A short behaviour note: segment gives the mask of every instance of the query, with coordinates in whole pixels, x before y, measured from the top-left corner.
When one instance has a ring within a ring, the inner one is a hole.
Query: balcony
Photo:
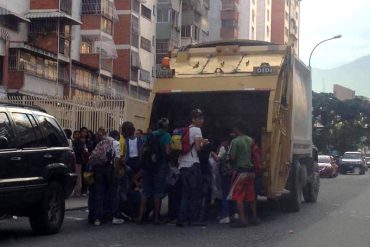
[[[82,5],[82,15],[100,15],[105,17],[110,20],[117,20],[118,18],[114,4],[112,2],[105,0],[106,1],[100,0],[83,0]]]

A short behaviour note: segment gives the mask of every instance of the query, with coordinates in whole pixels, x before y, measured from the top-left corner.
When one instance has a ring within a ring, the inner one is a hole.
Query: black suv
[[[59,231],[64,220],[65,200],[72,193],[76,180],[76,176],[74,172],[75,160],[74,154],[69,145],[66,136],[55,118],[49,115],[42,109],[20,105],[3,103],[0,102],[0,215],[7,215],[28,216],[32,228],[36,233],[47,234],[55,233]]]

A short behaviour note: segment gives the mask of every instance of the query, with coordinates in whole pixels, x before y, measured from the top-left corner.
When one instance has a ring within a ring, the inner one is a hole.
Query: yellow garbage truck
[[[260,195],[272,199],[282,199],[283,204],[288,211],[299,211],[303,198],[305,202],[316,202],[318,196],[320,183],[317,165],[317,153],[313,147],[312,140],[312,96],[311,71],[294,54],[290,46],[284,45],[277,45],[265,42],[243,40],[206,43],[188,46],[173,50],[169,53],[169,58],[165,58],[161,69],[157,72],[158,78],[154,86],[150,99],[146,126],[153,129],[155,124],[162,116],[170,119],[172,129],[184,126],[189,123],[189,113],[191,109],[198,108],[204,111],[206,119],[202,134],[213,143],[219,142],[231,127],[236,120],[245,122],[249,134],[261,146],[263,170],[263,189]]]

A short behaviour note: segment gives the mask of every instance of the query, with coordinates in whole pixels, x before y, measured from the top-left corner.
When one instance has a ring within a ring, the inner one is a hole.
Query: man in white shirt
[[[197,225],[199,220],[199,215],[201,206],[202,188],[202,177],[200,163],[198,153],[204,145],[208,144],[208,140],[203,138],[201,128],[204,123],[204,117],[203,112],[199,109],[195,109],[190,113],[192,123],[189,127],[189,137],[191,149],[188,153],[180,155],[179,160],[179,166],[182,183],[182,194],[179,217],[178,218],[177,226],[184,226],[187,222],[191,225]]]

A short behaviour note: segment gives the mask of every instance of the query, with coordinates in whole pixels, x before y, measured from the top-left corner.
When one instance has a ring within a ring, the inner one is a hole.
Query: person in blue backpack
[[[160,218],[161,204],[162,200],[165,196],[167,174],[169,169],[168,160],[171,150],[170,146],[172,142],[171,136],[168,132],[169,126],[169,120],[166,118],[161,118],[157,124],[158,129],[152,132],[148,137],[143,147],[141,155],[142,155],[141,160],[142,168],[141,172],[143,183],[143,189],[138,219],[137,222],[141,224],[145,212],[148,200],[153,198],[154,202],[154,224],[161,224]],[[154,156],[156,156],[155,161],[150,158]]]

